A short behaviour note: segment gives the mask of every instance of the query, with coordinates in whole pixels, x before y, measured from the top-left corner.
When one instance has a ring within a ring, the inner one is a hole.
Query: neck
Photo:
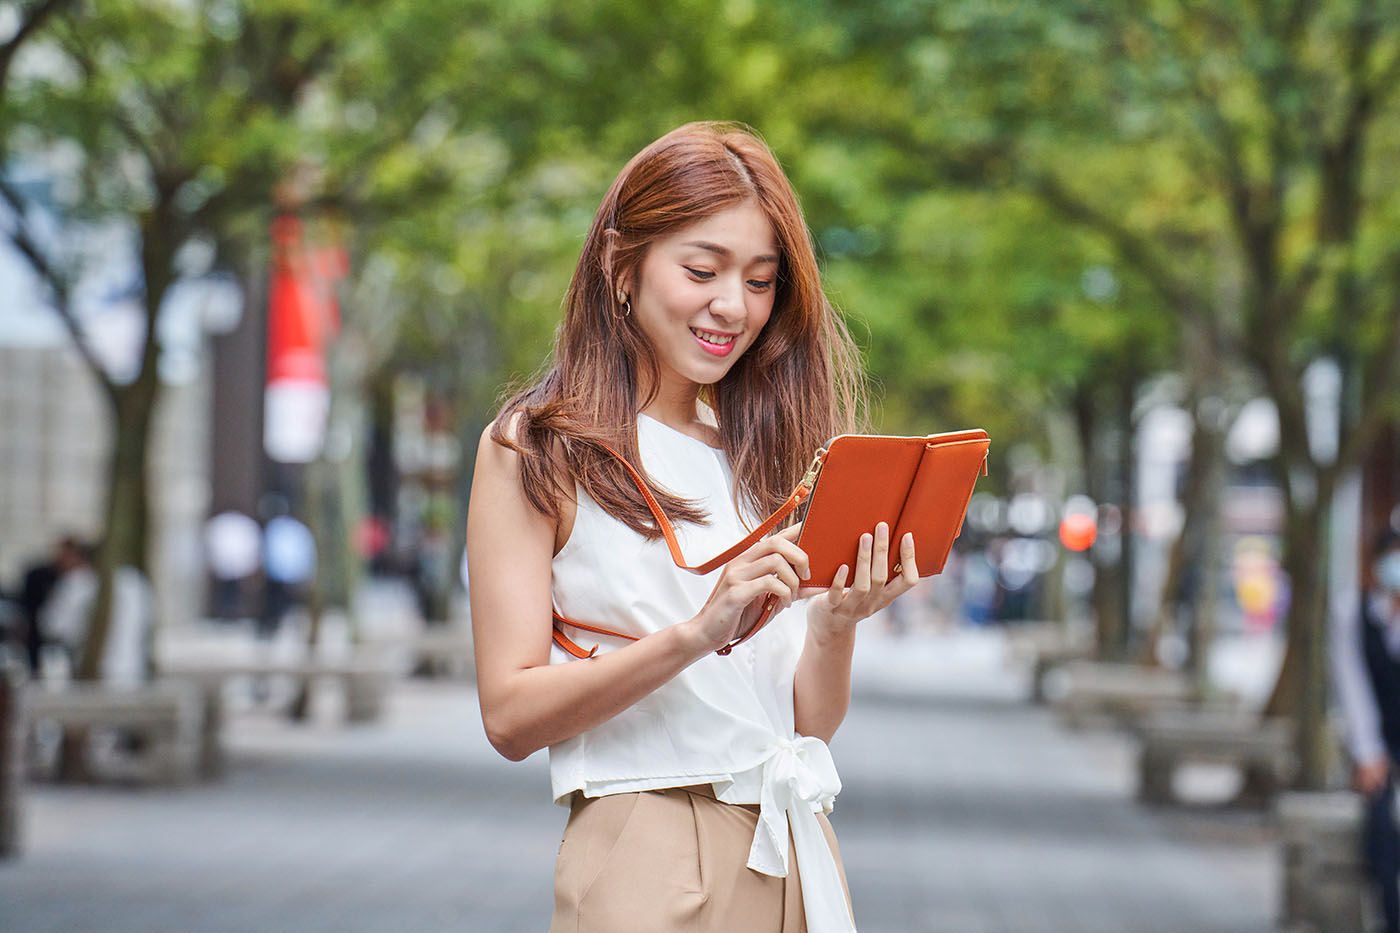
[[[695,383],[674,384],[668,385],[663,382],[659,387],[654,398],[642,410],[644,414],[675,428],[683,430],[697,421],[697,404],[700,386]]]

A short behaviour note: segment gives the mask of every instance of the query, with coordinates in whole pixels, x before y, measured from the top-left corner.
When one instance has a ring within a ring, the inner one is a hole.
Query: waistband
[[[736,806],[747,810],[755,814],[759,814],[761,807],[757,804],[730,804],[719,800],[714,792],[712,784],[699,784],[672,788],[677,791],[681,791],[692,795],[709,799],[727,806]]]
[[[610,796],[625,796],[629,794],[663,794],[675,792],[682,792],[710,800],[722,805],[742,808],[756,815],[760,814],[761,808],[759,804],[732,804],[721,800],[716,796],[712,784],[697,784],[692,785],[653,789],[642,791],[632,791]],[[585,796],[582,791],[574,791],[571,803],[571,808],[591,799],[598,799]]]

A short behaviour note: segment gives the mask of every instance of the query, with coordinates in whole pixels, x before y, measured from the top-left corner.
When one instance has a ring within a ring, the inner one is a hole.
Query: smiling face
[[[635,276],[624,282],[637,324],[653,348],[659,365],[660,394],[695,394],[701,386],[718,382],[758,337],[774,306],[779,251],[771,224],[756,202],[751,199],[657,240],[650,245]]]

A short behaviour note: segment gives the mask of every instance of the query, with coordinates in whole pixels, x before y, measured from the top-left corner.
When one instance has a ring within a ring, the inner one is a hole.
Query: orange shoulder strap
[[[602,446],[623,466],[644,498],[660,529],[676,566],[697,575],[705,575],[722,566],[766,535],[794,510],[811,492],[826,450],[819,451],[801,481],[782,505],[743,539],[731,547],[702,564],[691,566],[686,563],[672,526],[638,471],[610,446]],[[637,637],[574,621],[554,612],[553,641],[575,658],[589,658],[596,653],[598,646],[586,651],[567,637],[559,628],[563,625],[598,634],[636,641]],[[767,622],[777,604],[776,597],[769,595],[757,621],[744,635],[718,650],[716,654],[727,655],[738,645],[750,638]]]

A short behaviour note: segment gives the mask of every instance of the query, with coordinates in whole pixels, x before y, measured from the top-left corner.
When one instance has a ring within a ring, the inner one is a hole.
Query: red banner
[[[265,403],[265,445],[271,457],[282,462],[308,462],[320,452],[329,402],[325,349],[340,327],[336,285],[348,272],[348,257],[339,246],[311,246],[306,241],[304,221],[293,215],[281,215],[271,224],[272,266],[269,286],[267,384]]]

